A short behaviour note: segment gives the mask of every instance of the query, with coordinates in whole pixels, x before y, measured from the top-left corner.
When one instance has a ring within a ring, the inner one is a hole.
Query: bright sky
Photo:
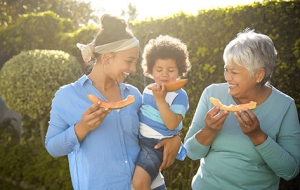
[[[262,2],[262,0],[146,0],[148,1],[142,0],[82,0],[80,1],[91,2],[92,9],[100,10],[99,14],[108,13],[115,15],[121,15],[122,10],[127,11],[130,3],[137,9],[138,19],[143,19],[152,17],[155,18],[167,16],[181,11],[185,13],[197,14],[198,10],[204,9],[208,9],[216,7],[220,7],[235,6],[240,5],[251,4],[256,1],[257,2]]]

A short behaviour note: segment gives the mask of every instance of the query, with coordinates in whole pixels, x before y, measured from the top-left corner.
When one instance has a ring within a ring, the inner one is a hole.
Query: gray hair
[[[258,70],[262,68],[265,69],[265,76],[261,83],[261,84],[265,84],[269,81],[274,69],[276,63],[277,53],[272,40],[268,36],[254,32],[254,30],[250,30],[247,28],[242,32],[238,33],[236,38],[231,41],[226,47],[224,51],[223,58],[225,65],[229,65],[233,62],[241,66],[246,68],[253,76]]]

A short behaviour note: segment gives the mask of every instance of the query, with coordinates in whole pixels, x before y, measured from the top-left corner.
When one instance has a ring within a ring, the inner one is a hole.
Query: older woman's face
[[[254,92],[254,88],[256,85],[255,77],[250,75],[252,74],[244,67],[240,66],[233,62],[232,64],[224,66],[224,76],[229,85],[229,94],[236,98],[245,98]]]

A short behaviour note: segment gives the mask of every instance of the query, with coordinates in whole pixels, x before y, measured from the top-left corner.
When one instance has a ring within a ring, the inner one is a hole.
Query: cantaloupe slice
[[[89,100],[93,103],[95,103],[100,101],[101,103],[99,105],[100,108],[118,109],[120,109],[129,105],[133,103],[135,100],[134,96],[132,95],[127,96],[127,98],[123,100],[116,102],[109,102],[102,100],[96,96],[92,94],[88,94],[87,96]]]
[[[247,109],[255,109],[257,104],[257,102],[251,101],[249,101],[251,102],[246,104],[232,105],[232,104],[228,106],[227,105],[223,105],[221,101],[219,99],[211,97],[210,100],[211,103],[215,106],[219,106],[220,108],[220,110],[228,111],[232,112],[236,112],[240,110],[245,111]]]
[[[168,83],[165,84],[165,89],[167,92],[171,92],[176,91],[183,87],[188,81],[188,79],[181,79],[179,80],[178,80]],[[147,88],[151,90],[153,85],[155,84],[149,84]]]

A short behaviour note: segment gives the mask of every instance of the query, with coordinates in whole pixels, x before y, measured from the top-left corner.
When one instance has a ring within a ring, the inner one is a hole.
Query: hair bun
[[[103,32],[105,32],[107,34],[118,33],[122,34],[126,32],[126,29],[127,25],[124,19],[119,18],[114,16],[112,16],[108,14],[104,14],[101,18],[101,24]]]

